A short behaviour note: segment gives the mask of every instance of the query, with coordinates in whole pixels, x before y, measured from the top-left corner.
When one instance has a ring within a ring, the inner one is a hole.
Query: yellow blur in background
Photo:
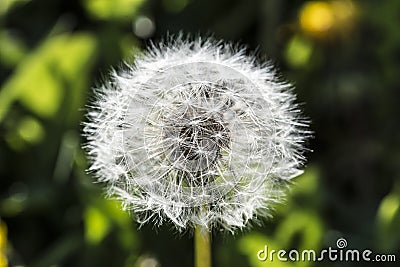
[[[8,265],[8,263],[6,255],[7,237],[7,228],[6,224],[2,221],[0,221],[0,267],[7,267]]]
[[[315,37],[323,37],[327,35],[334,34],[347,33],[353,26],[356,16],[356,6],[351,0],[335,0],[333,1],[313,1],[305,3],[300,11],[299,18],[301,29],[308,34]]]

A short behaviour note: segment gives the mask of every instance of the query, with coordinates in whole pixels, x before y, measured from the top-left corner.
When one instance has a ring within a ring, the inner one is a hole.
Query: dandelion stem
[[[211,267],[211,246],[210,233],[207,231],[202,231],[201,227],[197,226],[195,230],[194,245],[195,249],[195,267]]]

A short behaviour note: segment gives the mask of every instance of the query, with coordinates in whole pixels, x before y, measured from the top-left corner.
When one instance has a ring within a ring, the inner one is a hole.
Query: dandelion
[[[160,225],[166,222],[172,222],[178,230],[197,228],[206,233],[214,229],[224,229],[231,232],[245,227],[263,217],[270,217],[273,206],[282,199],[288,181],[300,174],[303,162],[304,142],[307,137],[307,123],[301,116],[292,93],[292,86],[278,78],[272,66],[266,63],[258,63],[254,56],[247,54],[245,49],[219,41],[196,39],[191,41],[180,36],[150,47],[144,54],[136,58],[133,65],[127,63],[124,70],[112,72],[112,79],[95,92],[96,99],[90,108],[84,130],[87,141],[85,146],[91,161],[90,169],[100,182],[105,182],[108,196],[121,200],[123,209],[132,211],[140,224],[151,222]]]

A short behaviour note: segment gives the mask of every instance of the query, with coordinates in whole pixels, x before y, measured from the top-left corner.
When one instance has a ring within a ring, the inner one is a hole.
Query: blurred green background
[[[90,88],[100,84],[112,66],[118,68],[123,60],[132,60],[148,43],[149,39],[158,40],[168,33],[214,34],[217,38],[241,42],[276,64],[284,76],[296,85],[296,94],[312,124],[315,135],[309,145],[314,152],[309,154],[305,174],[297,178],[286,204],[277,207],[274,220],[234,236],[216,233],[213,237],[213,266],[368,266],[364,262],[259,262],[256,253],[266,245],[271,249],[320,249],[336,245],[337,237],[347,238],[349,248],[370,249],[377,253],[395,254],[400,261],[400,31],[400,0],[357,1],[208,0],[0,0],[0,266],[123,266],[128,267],[193,266],[192,236],[177,234],[169,225],[155,230],[150,224],[137,230],[137,224],[119,209],[118,203],[104,199],[101,185],[92,183],[91,177],[85,173],[87,163],[80,145],[83,140],[80,135],[86,104],[92,93]],[[370,263],[370,266],[396,266],[388,263]]]

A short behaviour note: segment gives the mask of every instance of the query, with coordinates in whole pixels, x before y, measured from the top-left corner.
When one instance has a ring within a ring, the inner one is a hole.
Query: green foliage
[[[84,6],[90,15],[97,19],[110,20],[129,20],[136,12],[139,6],[142,4],[143,0],[118,0],[114,1],[102,0],[82,0]]]
[[[252,267],[264,266],[267,264],[270,266],[310,266],[312,262],[282,262],[278,260],[264,262],[257,259],[257,251],[264,249],[265,244],[268,246],[268,251],[275,250],[277,251],[282,250],[296,249],[300,251],[311,249],[318,251],[321,247],[324,231],[325,230],[320,216],[318,207],[313,207],[298,205],[297,200],[301,199],[310,203],[314,200],[318,199],[318,174],[315,168],[309,168],[303,175],[298,178],[296,183],[297,189],[293,193],[283,209],[279,209],[280,214],[278,223],[273,232],[269,234],[257,232],[250,233],[238,240],[238,247],[241,252],[248,257],[248,261]]]
[[[92,59],[94,55],[95,43],[94,38],[87,34],[76,34],[71,36],[67,35],[61,35],[47,39],[20,64],[16,68],[15,72],[3,86],[0,96],[0,121],[4,118],[11,104],[15,101],[19,101],[27,108],[37,115],[45,118],[54,117],[61,107],[63,98],[67,94],[66,90],[72,90],[68,94],[71,98],[69,107],[70,111],[74,111],[83,106],[83,98]]]

